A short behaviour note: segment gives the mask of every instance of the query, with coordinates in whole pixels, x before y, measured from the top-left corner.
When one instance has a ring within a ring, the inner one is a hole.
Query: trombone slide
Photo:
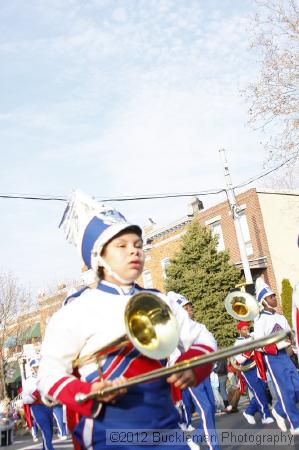
[[[90,399],[95,398],[100,399],[104,396],[121,388],[125,388],[136,385],[140,383],[151,381],[158,378],[166,377],[172,374],[177,373],[183,370],[194,368],[209,363],[215,363],[218,359],[229,358],[238,354],[242,353],[263,347],[267,345],[279,342],[285,339],[289,336],[289,332],[285,331],[279,331],[268,336],[236,346],[231,346],[225,349],[222,349],[214,352],[177,363],[170,367],[164,367],[145,374],[136,376],[126,380],[124,383],[118,386],[108,387],[103,389],[97,393],[84,394],[82,393],[76,393],[75,400],[80,404]]]

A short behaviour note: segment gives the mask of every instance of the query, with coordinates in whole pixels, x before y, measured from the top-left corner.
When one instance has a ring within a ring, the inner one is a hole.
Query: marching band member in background
[[[250,425],[256,424],[255,418],[254,416],[256,412],[260,412],[263,424],[269,424],[274,422],[268,406],[266,388],[264,382],[266,378],[264,373],[264,381],[259,378],[256,365],[250,369],[246,370],[246,366],[250,365],[254,360],[254,351],[253,351],[234,356],[235,359],[240,366],[239,374],[241,386],[241,393],[245,393],[244,384],[245,382],[252,395],[250,402],[243,414],[245,418]],[[237,324],[237,331],[239,332],[239,336],[233,345],[237,346],[253,339],[253,336],[250,335],[250,323],[248,322],[242,321]]]
[[[299,435],[299,411],[296,406],[297,401],[299,397],[299,376],[294,365],[287,354],[286,349],[290,344],[290,341],[285,340],[275,344],[266,345],[263,349],[263,355],[266,367],[273,383],[278,401],[272,409],[272,413],[280,429],[283,431],[287,430],[285,419],[289,420],[290,426],[290,430],[293,435]],[[275,311],[277,304],[276,296],[267,284],[259,277],[256,281],[256,295],[257,299],[262,305],[264,309],[254,321],[254,338],[258,339],[280,330],[290,331],[290,327],[285,317]]]
[[[186,430],[190,432],[193,428],[191,424],[193,410],[195,409],[198,414],[200,419],[196,434],[199,434],[203,437],[202,442],[207,443],[208,448],[212,450],[217,450],[221,447],[219,447],[217,434],[215,428],[215,415],[216,409],[215,404],[215,400],[211,384],[210,378],[208,377],[196,386],[190,387],[182,390],[183,413],[185,414]],[[170,290],[167,295],[171,299],[175,299],[178,305],[184,309],[188,314],[190,319],[193,320],[194,313],[193,310],[192,303],[185,297]]]
[[[24,405],[30,405],[30,411],[34,420],[41,431],[42,435],[43,443],[43,450],[55,450],[52,444],[53,432],[53,413],[52,409],[45,405],[41,401],[40,394],[37,388],[37,374],[39,363],[37,359],[32,359],[30,362],[30,366],[32,375],[25,380],[23,384],[22,396]]]
[[[141,373],[149,372],[166,364],[168,360],[155,360],[144,356],[130,343],[126,346],[111,353],[103,360],[100,374],[97,363],[89,363],[80,368],[78,376],[73,375],[72,366],[75,359],[97,350],[125,333],[124,313],[125,307],[132,295],[144,290],[136,284],[137,278],[141,275],[144,263],[142,232],[139,226],[128,223],[122,215],[113,209],[100,204],[80,191],[76,191],[65,211],[62,222],[68,240],[80,248],[84,263],[88,268],[93,270],[99,279],[96,287],[84,289],[53,315],[48,324],[41,350],[41,360],[38,385],[43,395],[62,403],[75,413],[81,415],[78,425],[71,431],[82,449],[92,449],[115,448],[115,444],[109,445],[109,435],[105,432],[112,429],[137,430],[173,429],[177,427],[179,416],[170,396],[170,386],[183,389],[196,385],[210,375],[211,363],[196,369],[188,369],[161,379],[144,383],[128,389],[122,388],[124,377],[128,378]],[[171,308],[177,320],[180,338],[178,344],[182,353],[179,360],[211,352],[217,348],[213,337],[204,326],[191,321],[184,310],[161,294],[157,293]],[[92,398],[80,404],[75,399],[77,393],[97,393],[105,386],[119,386],[117,391],[96,399]],[[138,442],[119,444],[118,449],[130,449],[137,450],[144,446]],[[170,447],[160,442],[150,447],[162,450]],[[188,449],[187,444],[176,445],[177,450]]]

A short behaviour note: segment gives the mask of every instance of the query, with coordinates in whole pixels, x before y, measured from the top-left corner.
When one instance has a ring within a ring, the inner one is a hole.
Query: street
[[[239,407],[239,412],[233,414],[217,413],[216,420],[217,433],[220,447],[226,450],[236,450],[244,447],[247,450],[252,450],[257,447],[263,450],[283,450],[287,448],[299,449],[299,437],[294,438],[290,433],[283,433],[277,428],[276,423],[268,425],[262,425],[257,416],[257,424],[253,426],[248,425],[242,414],[247,404],[243,402]],[[34,444],[29,433],[24,436],[15,436],[14,444],[8,447],[11,450],[41,450],[42,446],[41,442]],[[58,450],[65,450],[73,448],[71,438],[64,442],[56,438],[53,440],[54,448]],[[192,424],[196,428],[199,419],[195,417]],[[209,449],[208,445],[202,442],[201,449]],[[193,437],[196,443],[196,429],[193,433]],[[175,450],[175,445],[170,445],[169,448],[173,447]],[[116,444],[115,449],[120,448]]]

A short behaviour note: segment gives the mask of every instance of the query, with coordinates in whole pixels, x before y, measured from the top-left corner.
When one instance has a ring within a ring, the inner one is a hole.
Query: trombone
[[[80,404],[90,399],[95,398],[100,399],[107,394],[115,391],[121,388],[125,388],[171,375],[187,369],[195,368],[208,363],[213,363],[220,359],[232,357],[237,354],[253,350],[269,344],[276,343],[288,337],[288,331],[279,331],[268,336],[237,346],[233,346],[201,356],[192,358],[175,364],[170,367],[164,367],[153,371],[143,375],[136,376],[126,380],[123,384],[115,387],[108,387],[101,390],[97,393],[84,394],[82,393],[76,393],[75,400]]]
[[[139,352],[152,359],[162,359],[167,357],[177,348],[179,340],[179,335],[177,322],[173,313],[169,306],[158,296],[148,291],[143,291],[132,296],[126,307],[124,317],[126,334],[120,337],[94,352],[93,354],[85,355],[74,361],[73,368],[77,368],[89,363],[94,362],[98,363],[100,373],[100,364],[101,360],[110,353],[124,347],[129,344],[133,345]],[[287,336],[287,332],[280,332],[255,341],[251,341],[237,347],[234,346],[177,363],[170,367],[164,367],[157,369],[145,374],[136,376],[126,380],[121,386],[115,387],[108,387],[103,389],[97,393],[92,393],[88,394],[78,393],[75,398],[78,403],[82,403],[92,398],[100,398],[122,387],[126,388],[141,383],[150,381],[167,376],[188,369],[200,366],[209,363],[213,363],[222,358],[226,358],[270,344],[282,340]]]

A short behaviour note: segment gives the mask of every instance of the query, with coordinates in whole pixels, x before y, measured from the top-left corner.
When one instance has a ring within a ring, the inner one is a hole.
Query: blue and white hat
[[[176,303],[182,307],[183,307],[188,304],[191,304],[191,302],[185,297],[184,296],[173,291],[169,291],[167,295],[169,298],[176,301]]]
[[[81,191],[75,190],[65,210],[59,226],[63,228],[67,240],[79,249],[83,260],[88,269],[93,269],[96,273],[98,266],[98,260],[105,244],[122,231],[128,228],[133,228],[136,233],[141,236],[142,232],[141,228],[137,225],[129,223],[122,214],[111,207],[101,204]]]
[[[36,359],[32,359],[29,364],[30,366],[30,368],[37,367],[40,365],[38,360]]]
[[[255,289],[256,287],[256,298],[258,302],[260,302],[266,297],[274,294],[274,293],[270,288],[263,280],[263,279],[259,277],[259,278],[256,279]]]

